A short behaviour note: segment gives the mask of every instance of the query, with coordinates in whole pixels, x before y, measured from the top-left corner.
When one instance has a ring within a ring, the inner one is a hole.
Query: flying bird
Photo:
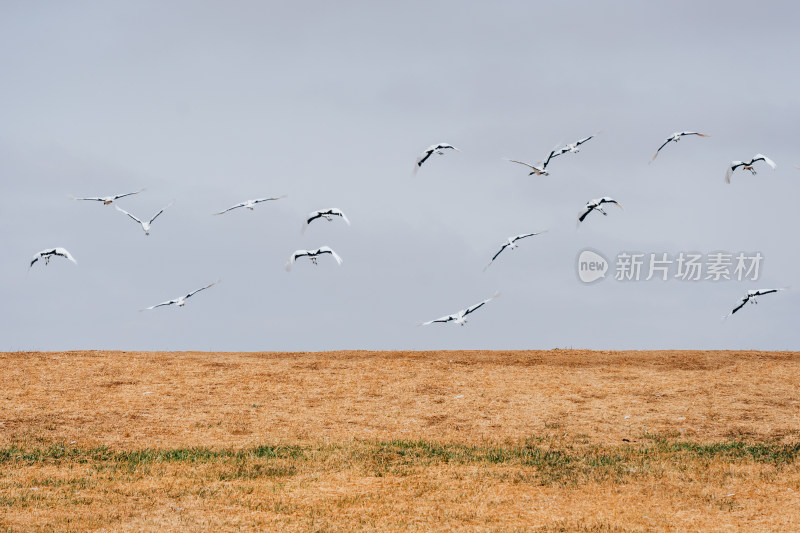
[[[581,152],[579,146],[591,139],[599,133],[599,132],[579,140],[574,143],[571,143],[566,145],[556,152],[553,156],[554,157],[567,153],[576,153]]]
[[[556,148],[552,149],[544,162],[538,162],[534,165],[520,161],[508,159],[506,160],[512,162],[526,166],[533,170],[528,175],[542,175],[546,176],[550,173],[545,170],[550,161],[556,154]]]
[[[220,215],[235,209],[244,207],[252,211],[254,210],[254,206],[259,203],[286,198],[288,195],[283,195],[279,197],[264,198],[256,199],[250,199],[230,207],[220,212],[214,213],[212,215]]]
[[[579,214],[578,223],[583,222],[584,220],[592,211],[597,210],[605,216],[608,214],[600,206],[605,203],[611,203],[617,205],[621,209],[625,209],[618,202],[613,199],[609,197],[604,197],[600,198],[591,200],[586,204],[585,211],[583,211]]]
[[[290,271],[292,266],[298,258],[306,256],[310,258],[313,264],[317,265],[318,256],[322,254],[331,254],[336,261],[338,265],[342,265],[342,260],[340,256],[333,251],[329,246],[323,246],[314,250],[296,250],[291,256],[285,267],[286,271]]]
[[[740,167],[751,172],[754,176],[757,173],[753,167],[754,163],[758,161],[763,161],[774,170],[776,166],[775,162],[762,154],[756,154],[749,162],[737,161],[732,161],[725,175],[725,182],[730,183],[731,176],[736,169]]]
[[[675,132],[668,138],[664,142],[658,149],[652,158],[650,162],[654,161],[664,147],[671,142],[678,142],[683,136],[692,135],[696,135],[702,137],[708,137],[711,135],[696,132],[685,131],[681,132]]]
[[[217,279],[217,281],[193,291],[183,296],[167,301],[148,307],[141,310],[151,310],[155,308],[163,306],[167,306],[175,304],[179,307],[183,307],[185,304],[187,299],[199,292],[207,289],[215,285],[221,281]]]
[[[423,163],[434,153],[441,155],[443,155],[445,149],[451,149],[455,151],[459,151],[461,150],[450,144],[446,143],[440,143],[438,144],[429,146],[418,158],[414,169],[415,171],[422,166]]]
[[[115,205],[116,210],[123,213],[129,217],[133,220],[140,224],[146,236],[149,236],[151,227],[151,225],[156,218],[163,213],[165,209],[171,206],[175,202],[173,201],[164,207],[158,212],[148,221],[146,222],[139,219],[130,213],[119,207]]]
[[[77,265],[77,262],[74,258],[65,248],[58,247],[51,249],[46,249],[39,252],[34,255],[30,263],[29,268],[33,266],[35,263],[41,259],[44,259],[45,265],[49,264],[50,259],[55,256],[63,257],[69,260]]]
[[[462,326],[466,324],[466,316],[480,308],[492,300],[498,297],[501,294],[497,291],[492,297],[469,307],[461,310],[454,314],[449,315],[433,320],[418,324],[418,326],[425,326],[434,323],[442,323],[453,322]]]
[[[306,219],[302,228],[301,233],[304,233],[308,225],[315,220],[321,218],[325,218],[328,222],[332,221],[334,216],[339,216],[350,226],[350,222],[344,213],[340,209],[334,208],[330,208],[328,209],[323,209],[311,212]]]
[[[108,205],[121,198],[126,197],[132,195],[138,194],[144,191],[144,188],[138,191],[122,194],[103,197],[95,197],[77,198],[70,195],[69,197],[74,200],[94,201],[98,201],[103,202],[104,205]]]
[[[485,272],[493,263],[496,258],[507,248],[512,249],[512,250],[518,247],[517,241],[532,236],[538,235],[545,232],[545,231],[534,233],[530,233],[509,237],[501,246],[500,250],[493,256],[491,260],[484,269]]]
[[[789,287],[782,287],[784,288],[772,289],[749,290],[744,297],[740,298],[739,302],[737,304],[730,313],[724,316],[723,318],[727,318],[741,309],[748,301],[753,304],[757,304],[758,303],[756,299],[759,296],[772,293],[775,293],[779,291],[785,290]]]

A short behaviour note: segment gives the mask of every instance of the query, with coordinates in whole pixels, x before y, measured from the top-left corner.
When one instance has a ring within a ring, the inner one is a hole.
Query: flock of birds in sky
[[[543,161],[532,164],[512,159],[506,159],[510,162],[525,166],[531,170],[528,175],[549,176],[548,166],[554,158],[569,153],[580,153],[580,147],[600,133],[594,134],[559,148],[558,145],[551,150]],[[732,174],[738,169],[749,170],[752,175],[758,174],[753,165],[761,160],[774,170],[776,163],[766,156],[759,153],[746,162],[737,160],[730,163],[725,174],[725,182],[730,184]],[[449,315],[419,324],[424,325],[452,322],[463,326],[466,322],[466,316],[480,308],[498,296],[497,292],[493,297]],[[605,216],[609,214],[602,208],[603,204],[612,204],[623,209],[619,202],[608,196],[604,196],[600,198],[589,200],[579,214],[577,221],[578,225],[584,222],[590,213],[596,211]],[[728,317],[740,310],[747,303],[757,303],[756,297],[785,290],[785,288],[750,290],[724,318]],[[447,150],[461,151],[449,143],[440,143],[429,147],[418,157],[415,172],[435,153],[441,155]],[[672,142],[678,143],[685,136],[709,137],[711,135],[690,131],[675,132],[660,145],[650,161],[651,164],[666,146]],[[519,240],[544,233],[528,233],[510,237],[503,243],[484,270],[488,269],[503,251],[516,248]]]
[[[543,161],[532,164],[517,160],[506,160],[530,168],[529,175],[549,176],[548,166],[554,158],[570,153],[578,153],[582,145],[595,137],[599,132],[562,147],[554,147]],[[322,246],[316,249],[294,251],[284,267],[289,272],[298,259],[308,257],[313,265],[317,265],[319,256],[330,255],[340,266],[343,260],[330,246]],[[436,323],[454,323],[463,326],[466,322],[466,317],[499,296],[496,292],[492,297],[449,315],[418,324],[424,326]],[[748,170],[755,176],[755,164],[762,161],[773,169],[777,168],[775,162],[759,152],[748,161],[732,161],[726,171],[725,182],[730,184],[733,173],[738,169]],[[608,216],[603,204],[612,204],[622,209],[622,205],[611,197],[605,196],[588,201],[578,215],[577,224],[582,224],[593,211]],[[349,226],[350,222],[344,212],[336,207],[312,211],[303,222],[301,233],[305,232],[309,225],[317,220],[324,219],[330,222],[339,217]],[[53,257],[62,257],[77,265],[75,258],[63,246],[40,251],[33,256],[29,268],[41,260],[46,266]],[[542,234],[544,231],[525,233],[507,238],[485,267],[485,272],[505,250],[518,248],[520,240]],[[415,174],[433,154],[443,155],[446,150],[461,151],[451,144],[439,143],[428,147],[418,158],[414,167]],[[785,288],[750,290],[725,317],[735,314],[748,303],[757,303],[757,297],[785,290]],[[150,234],[152,223],[174,202],[170,202],[146,221],[115,205],[115,209],[140,225],[146,236]],[[218,280],[182,296],[147,307],[141,310],[151,310],[158,307],[174,305],[182,308],[189,298],[217,284]],[[246,208],[252,212],[257,204],[279,200],[287,196],[287,195],[246,200],[212,215],[221,215],[240,208]],[[674,133],[663,142],[649,162],[653,163],[664,148],[672,142],[678,143],[685,136],[710,137],[705,133],[683,131]],[[102,197],[88,197],[78,198],[70,196],[73,200],[100,202],[106,206],[114,204],[117,200],[139,194],[145,190]]]

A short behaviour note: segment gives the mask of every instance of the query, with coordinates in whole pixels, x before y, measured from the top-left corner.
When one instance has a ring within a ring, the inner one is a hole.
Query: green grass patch
[[[574,485],[586,482],[611,480],[622,482],[634,477],[661,474],[665,469],[681,471],[691,464],[705,465],[714,460],[730,463],[756,463],[772,465],[778,469],[796,462],[800,453],[800,444],[728,442],[705,444],[654,438],[642,443],[617,446],[595,446],[549,443],[530,438],[519,444],[493,445],[468,445],[417,440],[359,441],[337,444],[301,445],[263,445],[241,450],[198,447],[166,449],[116,450],[105,447],[84,448],[61,445],[27,448],[12,446],[0,448],[0,469],[39,464],[88,464],[97,471],[120,470],[130,473],[146,473],[155,466],[169,464],[184,464],[196,467],[207,465],[214,466],[207,475],[217,480],[233,480],[292,477],[302,470],[330,470],[362,469],[364,473],[376,476],[394,475],[401,476],[410,475],[421,469],[443,465],[505,466],[518,468],[507,475],[519,482]]]

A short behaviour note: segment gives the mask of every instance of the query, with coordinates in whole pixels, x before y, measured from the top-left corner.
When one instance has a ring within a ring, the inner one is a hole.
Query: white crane
[[[684,131],[682,132],[675,132],[668,138],[664,142],[658,149],[652,158],[650,162],[654,161],[664,147],[671,142],[678,142],[683,136],[694,135],[702,137],[710,137],[710,135],[696,132]]]
[[[183,296],[170,300],[151,306],[141,310],[151,310],[155,308],[163,306],[176,305],[179,307],[183,307],[185,304],[187,299],[199,292],[207,289],[215,285],[222,280],[218,280],[208,285],[195,290]]]
[[[425,326],[434,323],[442,323],[453,322],[462,326],[466,324],[466,316],[483,306],[500,295],[498,291],[492,297],[469,307],[461,310],[456,313],[418,324],[418,326]]]
[[[509,237],[501,246],[500,250],[493,256],[491,260],[486,266],[483,271],[485,271],[492,265],[494,261],[502,252],[508,248],[513,250],[518,247],[517,241],[532,236],[538,235],[547,231],[545,230],[540,232],[523,234],[515,236]]]
[[[723,318],[727,318],[741,309],[748,301],[753,304],[757,304],[757,297],[767,294],[774,293],[788,289],[788,287],[782,287],[784,288],[772,289],[748,290],[745,296],[741,298],[737,304],[730,313],[724,316]]]
[[[42,250],[34,255],[30,263],[29,268],[33,266],[39,259],[44,259],[45,265],[49,264],[50,259],[55,256],[63,257],[77,265],[77,262],[71,254],[64,248],[60,247]]]
[[[156,218],[164,212],[164,210],[173,205],[174,201],[168,204],[164,207],[158,212],[148,221],[143,221],[116,205],[115,204],[115,209],[131,218],[133,220],[140,224],[146,236],[149,236],[151,228],[151,225]]]
[[[732,161],[725,175],[725,182],[730,183],[731,176],[736,169],[740,167],[751,172],[753,175],[758,174],[753,167],[754,163],[762,160],[774,170],[776,166],[775,162],[762,154],[758,153],[749,162],[737,161]]]
[[[538,162],[534,165],[520,161],[516,160],[506,159],[508,161],[519,164],[523,165],[530,168],[532,172],[529,172],[529,175],[541,175],[548,176],[549,173],[546,168],[550,161],[556,154],[556,148],[552,149],[544,162]]]
[[[212,215],[220,215],[232,210],[243,207],[253,211],[256,204],[264,202],[277,200],[288,197],[285,195],[281,195],[283,196],[275,197],[254,199],[250,199],[230,207],[220,212],[214,213]]]
[[[285,267],[286,271],[290,271],[292,266],[298,258],[306,256],[310,258],[312,263],[317,266],[317,256],[324,254],[331,254],[336,261],[338,265],[342,265],[342,260],[340,256],[333,251],[329,246],[323,246],[314,250],[296,250],[291,256]]]
[[[583,222],[588,215],[590,213],[595,210],[601,213],[605,216],[608,214],[602,209],[601,205],[605,203],[609,203],[613,204],[617,206],[621,209],[625,209],[619,203],[612,198],[608,197],[603,197],[601,198],[591,200],[586,204],[585,211],[583,211],[579,214],[578,223]]]
[[[138,194],[144,191],[144,188],[139,191],[121,194],[102,197],[93,197],[77,198],[71,195],[68,197],[74,200],[89,201],[96,201],[103,202],[104,205],[108,205],[121,198],[133,195]]]
[[[600,133],[598,132],[585,138],[579,140],[574,143],[567,144],[555,153],[553,156],[554,157],[567,153],[576,153],[581,152],[579,146],[591,139]]]
[[[429,146],[418,158],[415,166],[414,171],[416,172],[429,157],[434,153],[441,155],[443,155],[445,149],[451,149],[455,151],[459,151],[461,150],[450,144],[446,143],[440,143],[438,144]]]
[[[301,233],[304,233],[309,224],[315,220],[323,218],[330,222],[332,221],[334,216],[340,217],[350,226],[350,222],[344,213],[339,208],[329,208],[314,211],[309,214],[304,222]]]

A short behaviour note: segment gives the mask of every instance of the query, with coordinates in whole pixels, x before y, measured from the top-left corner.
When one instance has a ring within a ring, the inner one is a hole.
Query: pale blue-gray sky
[[[3,186],[0,208],[4,253],[0,265],[0,350],[73,348],[258,350],[501,348],[798,348],[799,254],[793,237],[800,180],[800,78],[795,67],[800,48],[794,27],[800,8],[788,2],[571,2],[567,3],[359,2],[98,2],[6,2],[0,8],[0,174]],[[575,255],[586,246],[613,257],[617,252],[760,251],[765,258],[759,282],[601,282],[585,287],[575,277]],[[147,217],[174,198],[177,202],[156,221],[149,237],[113,207],[68,200],[67,194],[94,196],[141,189],[146,193],[118,201],[125,210]],[[539,161],[555,143],[572,141],[602,129],[580,152],[554,160],[550,177],[534,177],[502,158]],[[289,274],[282,269],[292,250],[331,245],[345,260],[341,268],[323,258],[317,268],[303,262]],[[501,297],[474,314],[467,326],[415,326],[486,298],[499,289]],[[727,163],[761,152],[778,162],[778,170],[736,174],[731,185],[723,183]],[[575,229],[575,218],[586,201],[607,194],[626,206]],[[766,297],[723,323],[720,319],[747,289],[788,285],[797,289]],[[353,224],[317,222],[301,236],[302,218],[313,209],[336,206],[345,211]],[[51,245],[69,248],[80,265],[56,261],[26,270],[31,255]],[[549,229],[502,256],[486,273],[481,270],[508,235]],[[194,297],[184,308],[139,309],[182,294],[219,278],[223,283]],[[444,140],[463,150],[432,157],[415,177],[411,171],[416,157],[426,146]],[[247,198],[284,194],[289,198],[217,217],[209,215]],[[665,137],[683,129],[712,134],[669,145],[651,166],[647,163]]]

